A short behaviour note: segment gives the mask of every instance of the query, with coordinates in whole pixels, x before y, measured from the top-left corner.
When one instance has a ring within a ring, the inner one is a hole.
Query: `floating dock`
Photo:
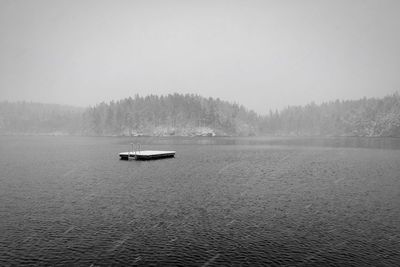
[[[142,150],[144,151],[139,151],[123,152],[119,154],[121,160],[128,160],[132,159],[137,160],[144,160],[157,159],[174,157],[175,155],[175,151],[162,151],[146,150]]]

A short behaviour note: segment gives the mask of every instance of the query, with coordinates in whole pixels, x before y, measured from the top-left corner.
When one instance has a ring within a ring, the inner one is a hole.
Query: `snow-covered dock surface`
[[[139,151],[123,152],[119,154],[120,158],[121,159],[125,160],[134,159],[139,160],[154,159],[170,157],[174,157],[175,153],[175,151],[165,151],[147,150],[142,150],[144,151]]]

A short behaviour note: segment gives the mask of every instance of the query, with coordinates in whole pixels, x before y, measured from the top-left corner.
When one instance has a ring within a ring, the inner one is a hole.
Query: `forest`
[[[395,94],[380,98],[365,98],[358,100],[336,101],[325,103],[318,105],[312,103],[305,106],[294,106],[288,107],[280,111],[271,112],[263,118],[262,127],[262,133],[267,134],[279,135],[322,136],[383,136],[400,137],[400,95],[396,92]]]
[[[115,136],[172,136],[253,136],[257,135],[302,136],[383,136],[400,137],[400,95],[396,93],[382,98],[365,98],[357,100],[335,101],[319,104],[311,103],[304,106],[291,106],[279,111],[270,111],[268,115],[260,115],[236,103],[231,103],[218,99],[189,94],[172,94],[164,96],[151,95],[130,97],[117,101],[105,102],[86,108],[59,105],[24,102],[0,102],[0,134],[41,134],[64,135]]]
[[[53,104],[47,104],[27,102],[0,102],[0,134],[54,134],[58,135],[75,134],[80,132],[82,115],[85,109],[83,108]]]
[[[130,97],[116,102],[102,103],[94,107],[89,107],[83,114],[83,133],[91,135],[203,135],[215,136],[216,135],[255,135],[258,131],[260,117],[254,112],[248,110],[242,106],[211,98],[206,98],[195,95],[170,94],[166,96],[161,96],[151,95],[143,97],[137,95],[133,98]]]

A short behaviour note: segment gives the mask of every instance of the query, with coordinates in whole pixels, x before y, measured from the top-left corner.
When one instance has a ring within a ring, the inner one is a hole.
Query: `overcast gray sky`
[[[383,96],[400,90],[400,0],[354,0],[337,1],[312,0],[272,1],[233,0],[221,1],[148,1],[89,1],[85,0],[73,1],[34,1],[0,0],[0,100],[14,101],[19,100],[84,106],[140,94],[194,93],[240,103],[260,113],[267,113],[269,109],[282,108],[286,106],[339,99],[357,99],[363,97]]]

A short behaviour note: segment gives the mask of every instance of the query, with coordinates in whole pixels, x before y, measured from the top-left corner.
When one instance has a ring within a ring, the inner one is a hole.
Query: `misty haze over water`
[[[196,94],[242,104],[264,116],[271,110],[281,110],[289,105],[305,105],[313,101],[317,104],[337,100],[355,100],[364,97],[383,97],[394,93],[400,86],[398,71],[400,67],[400,27],[399,18],[400,4],[398,0],[310,1],[235,1],[183,1],[179,0],[157,1],[62,1],[40,0],[35,1],[1,0],[0,8],[0,100],[63,104],[84,107],[137,95]]]
[[[400,2],[396,0],[362,0],[344,1],[233,0],[199,1],[167,0],[134,1],[0,0],[0,266],[329,266],[397,266],[400,261],[400,74]],[[161,155],[175,155],[174,158],[139,161],[137,155],[144,150]],[[118,160],[122,151],[131,151],[123,154],[129,161]]]

